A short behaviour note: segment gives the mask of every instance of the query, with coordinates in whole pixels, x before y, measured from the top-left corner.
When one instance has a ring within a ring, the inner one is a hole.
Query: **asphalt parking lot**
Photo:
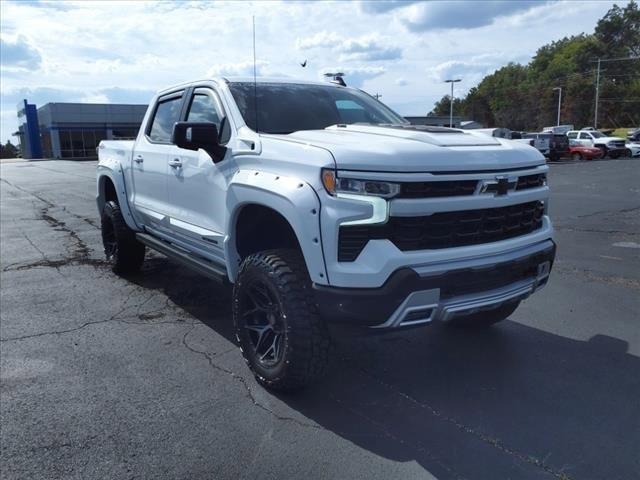
[[[316,478],[623,479],[640,478],[640,160],[628,159],[552,165],[550,179],[553,190],[551,212],[557,228],[558,258],[548,286],[526,302],[507,321],[485,332],[453,331],[440,325],[385,336],[337,339],[331,373],[325,381],[297,396],[277,396],[257,386],[231,338],[230,291],[156,255],[149,255],[142,272],[129,280],[119,279],[104,265],[94,197],[95,162],[10,162],[1,164],[1,403],[1,478],[131,479],[136,478]]]

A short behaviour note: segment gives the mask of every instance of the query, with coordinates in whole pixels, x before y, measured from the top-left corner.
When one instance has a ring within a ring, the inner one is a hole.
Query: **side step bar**
[[[141,233],[136,233],[137,240],[149,247],[186,266],[199,273],[224,284],[228,282],[227,272],[225,267],[211,262],[205,259],[194,256],[185,250],[174,245],[147,234]]]

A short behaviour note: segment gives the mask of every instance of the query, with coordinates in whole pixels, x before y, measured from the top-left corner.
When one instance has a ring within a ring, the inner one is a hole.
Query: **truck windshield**
[[[356,89],[326,85],[275,83],[232,82],[228,86],[247,125],[255,131],[273,134],[288,134],[296,131],[323,129],[332,125],[361,123],[366,124],[407,124],[403,118],[381,103],[368,95]]]

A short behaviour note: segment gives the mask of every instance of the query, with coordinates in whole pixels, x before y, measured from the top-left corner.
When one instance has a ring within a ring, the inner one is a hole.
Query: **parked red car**
[[[600,148],[575,145],[571,145],[569,148],[571,159],[576,161],[581,160],[591,160],[600,158],[602,155],[602,151]]]

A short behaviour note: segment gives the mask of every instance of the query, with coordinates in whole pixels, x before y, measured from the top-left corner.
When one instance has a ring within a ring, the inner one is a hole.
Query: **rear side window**
[[[570,139],[576,139],[577,137],[577,132],[569,132],[571,133],[567,133],[567,137]]]
[[[182,97],[175,97],[159,103],[156,109],[149,134],[149,138],[155,142],[169,143],[172,135],[174,124],[179,121],[180,111],[182,103]]]
[[[590,134],[583,132],[581,132],[579,136],[580,139],[591,139],[591,138]]]

